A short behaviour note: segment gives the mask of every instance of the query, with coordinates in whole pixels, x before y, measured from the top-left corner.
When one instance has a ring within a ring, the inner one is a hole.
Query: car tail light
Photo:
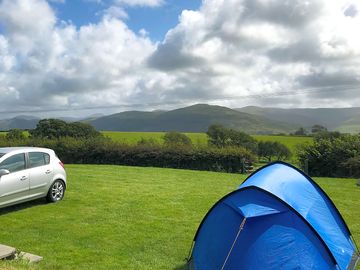
[[[64,164],[63,162],[59,161],[59,163],[62,167],[63,168],[65,169]]]

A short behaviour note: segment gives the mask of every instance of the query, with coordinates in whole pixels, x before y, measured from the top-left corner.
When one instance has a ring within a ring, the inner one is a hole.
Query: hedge
[[[248,150],[240,147],[223,148],[203,147],[167,147],[160,145],[129,145],[115,142],[103,138],[93,139],[75,139],[70,137],[50,140],[46,139],[27,139],[15,141],[0,139],[0,146],[29,146],[44,147],[53,149],[64,163],[81,164],[110,164],[136,166],[157,167],[186,169],[231,172],[241,172],[243,159],[251,163],[255,160],[255,155]]]

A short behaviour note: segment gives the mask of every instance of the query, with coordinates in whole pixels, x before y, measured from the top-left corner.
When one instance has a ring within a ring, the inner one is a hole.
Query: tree
[[[270,162],[273,156],[274,156],[274,152],[273,147],[272,148],[273,143],[269,141],[260,141],[258,144],[258,156],[266,159]]]
[[[72,123],[68,123],[67,126],[67,136],[77,138],[89,138],[100,137],[101,135],[94,127],[89,124],[80,122],[74,122]]]
[[[299,128],[299,129],[294,132],[294,135],[302,136],[306,135],[306,129],[302,127]]]
[[[168,147],[188,147],[192,145],[191,140],[189,137],[182,133],[171,131],[173,132],[168,132],[164,135],[163,140],[164,138],[164,145]]]
[[[229,129],[227,134],[228,134],[227,146],[230,146],[243,147],[252,151],[255,153],[256,153],[257,149],[257,141],[251,136],[243,132],[238,131],[231,129]]]
[[[330,132],[328,131],[324,131],[315,134],[314,139],[315,141],[324,140],[333,140],[339,138],[343,136],[344,135],[337,131]]]
[[[227,135],[228,130],[223,126],[218,124],[214,124],[210,126],[209,126],[208,130],[206,133],[208,137],[208,141],[210,145],[218,147],[222,147],[226,146],[227,143],[226,142],[228,139],[228,133]]]
[[[360,170],[358,159],[360,155],[360,135],[348,135],[329,132],[315,136],[313,144],[305,144],[298,147],[297,155],[301,165],[308,163],[309,174],[315,176],[320,176],[343,177],[350,176]]]
[[[313,134],[322,132],[326,132],[327,130],[327,128],[321,125],[316,124],[318,125],[313,125],[311,129],[311,131]]]
[[[269,141],[265,141],[263,142],[259,142],[258,145],[258,155],[266,159],[267,159],[269,163],[274,158],[277,160],[285,160],[290,158],[291,157],[291,153],[289,149],[283,144],[278,142]]]
[[[11,140],[21,140],[25,138],[25,135],[23,134],[23,130],[19,129],[11,129],[11,131],[10,129],[6,135],[6,139]]]
[[[279,160],[286,160],[290,158],[292,154],[288,147],[287,148],[284,144],[277,142],[274,143],[275,151],[275,155],[278,161]]]
[[[258,151],[257,150],[257,141],[251,136],[243,132],[232,129],[225,128],[224,126],[216,124],[209,126],[207,133],[209,139],[208,141],[211,146],[222,147],[227,147],[232,146],[239,147],[243,147],[254,152]]]
[[[354,177],[360,177],[360,156],[356,156],[348,159],[344,162],[341,164],[345,167],[349,169],[349,176]]]
[[[52,139],[64,137],[84,138],[88,138],[101,137],[101,133],[97,131],[90,125],[86,123],[76,122],[72,123],[68,123],[62,120],[56,119],[44,119],[40,120],[35,129],[29,131],[31,136],[37,138],[43,138]]]

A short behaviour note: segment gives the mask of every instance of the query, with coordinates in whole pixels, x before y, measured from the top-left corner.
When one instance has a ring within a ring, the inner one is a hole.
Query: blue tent
[[[248,177],[238,189],[219,200],[210,210],[202,221],[194,238],[194,242],[190,264],[192,269],[199,270],[243,270],[250,269],[254,270],[305,269],[319,270],[329,269],[346,270],[355,269],[359,256],[358,252],[348,227],[333,203],[321,188],[309,177],[291,165],[281,162],[276,162],[265,166]]]

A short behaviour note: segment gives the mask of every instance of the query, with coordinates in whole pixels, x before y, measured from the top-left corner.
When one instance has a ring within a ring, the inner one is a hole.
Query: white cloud
[[[158,44],[153,43],[145,30],[135,33],[129,29],[124,21],[126,14],[122,8],[128,1],[121,1],[104,13],[99,23],[79,27],[59,21],[46,0],[1,0],[0,5],[0,23],[4,30],[0,38],[0,105],[3,111],[8,109],[27,110],[69,107],[77,108],[103,106],[143,104],[142,108],[150,108],[158,104],[189,104],[199,102],[216,103],[235,107],[255,104],[277,106],[358,106],[360,99],[360,37],[357,33],[360,26],[359,6],[357,2],[339,0],[330,2],[325,0],[302,1],[264,0],[204,0],[201,9],[197,11],[183,11],[175,28],[169,30],[164,41]],[[131,5],[160,5],[162,1],[135,1]]]
[[[166,2],[163,0],[115,0],[114,2],[118,4],[130,6],[142,6],[157,7],[162,5]]]
[[[121,19],[127,19],[128,17],[128,16],[127,12],[124,10],[125,9],[119,6],[113,5],[109,7],[102,12],[104,16],[111,17]]]
[[[78,28],[72,25],[63,23],[57,26],[53,12],[46,1],[36,0],[4,0],[0,7],[0,22],[5,26],[6,32],[5,36],[0,36],[0,73],[1,89],[7,98],[1,98],[0,103],[3,111],[9,108],[23,110],[38,108],[58,108],[64,106],[88,106],[109,105],[121,102],[133,102],[129,96],[150,76],[144,71],[144,63],[146,59],[155,49],[155,45],[146,37],[137,35],[130,30],[123,21],[106,15],[98,24],[92,24]],[[41,10],[41,13],[29,12],[32,10]]]
[[[50,2],[62,4],[65,4],[66,0],[47,0]]]
[[[172,87],[166,94],[169,99],[173,96],[186,100],[212,100],[235,106],[252,104],[298,106],[336,106],[341,103],[356,106],[360,100],[360,36],[356,34],[360,26],[360,17],[357,12],[357,2],[316,0],[312,1],[252,0],[204,0],[200,11],[183,11],[178,25],[167,33],[166,38],[149,60],[149,65],[155,69],[171,72],[177,82],[181,82],[180,87]],[[327,103],[322,102],[325,96]],[[195,75],[199,80],[194,79]],[[280,94],[281,98],[276,99]]]

